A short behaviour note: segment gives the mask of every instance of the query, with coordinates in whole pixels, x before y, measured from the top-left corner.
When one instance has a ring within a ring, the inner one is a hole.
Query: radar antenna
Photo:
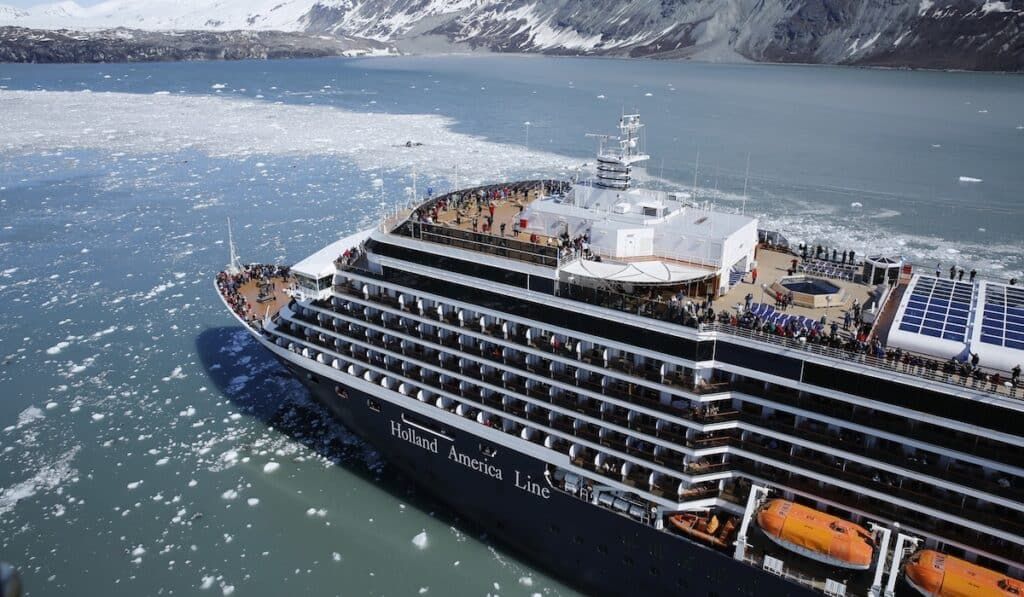
[[[632,164],[647,160],[650,156],[642,152],[640,145],[640,131],[643,126],[639,114],[627,114],[620,117],[619,130],[619,136],[596,134],[587,134],[588,137],[594,137],[599,139],[599,147],[597,157],[597,179],[595,183],[598,187],[620,190],[625,190],[629,188],[631,182]],[[612,139],[618,142],[618,148],[610,148]]]

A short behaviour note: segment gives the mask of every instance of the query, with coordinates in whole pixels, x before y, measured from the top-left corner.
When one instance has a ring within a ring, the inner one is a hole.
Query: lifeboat
[[[1017,597],[1024,596],[1024,582],[1006,576],[997,572],[933,550],[921,550],[912,555],[902,568],[908,583],[923,595],[930,597]]]
[[[723,523],[717,515],[701,515],[690,512],[684,512],[671,515],[669,520],[673,527],[685,535],[707,544],[721,548],[727,548],[736,531],[736,523],[734,519],[726,516]]]
[[[769,539],[786,549],[826,564],[847,569],[864,570],[871,568],[874,550],[873,536],[864,528],[845,520],[796,503],[781,499],[774,499],[763,505],[757,512],[757,522]]]

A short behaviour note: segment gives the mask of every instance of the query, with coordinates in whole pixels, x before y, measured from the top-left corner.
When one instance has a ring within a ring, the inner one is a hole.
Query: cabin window
[[[344,387],[340,386],[335,386],[336,395],[340,398],[344,399],[348,399],[348,395],[347,391]]]
[[[380,414],[381,410],[381,406],[380,402],[374,399],[367,399],[367,407],[371,410]]]

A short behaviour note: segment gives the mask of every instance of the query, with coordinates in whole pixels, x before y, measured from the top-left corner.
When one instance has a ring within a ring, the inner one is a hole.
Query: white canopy
[[[562,268],[563,272],[570,275],[627,283],[642,284],[665,284],[699,280],[715,274],[713,271],[680,264],[660,261],[648,261],[629,263],[597,262],[580,259]]]
[[[340,257],[345,250],[357,247],[377,229],[373,227],[350,235],[330,244],[292,266],[292,272],[314,279],[318,279],[333,274],[335,270],[334,261]]]

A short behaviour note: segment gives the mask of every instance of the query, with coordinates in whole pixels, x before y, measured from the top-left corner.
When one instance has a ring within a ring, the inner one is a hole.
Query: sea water
[[[244,261],[291,263],[344,234],[366,227],[410,196],[474,183],[542,176],[571,177],[593,163],[593,133],[612,133],[620,114],[638,112],[647,124],[644,148],[653,158],[641,174],[653,187],[695,190],[699,201],[761,218],[761,227],[781,231],[791,240],[904,257],[927,267],[961,265],[997,278],[1021,277],[1023,235],[1024,78],[1003,75],[509,56],[108,65],[0,65],[0,502],[0,559],[19,565],[30,594],[282,594],[572,594],[570,590],[417,491],[365,445],[313,406],[302,386],[258,348],[224,311],[211,280],[227,261],[227,217]]]

